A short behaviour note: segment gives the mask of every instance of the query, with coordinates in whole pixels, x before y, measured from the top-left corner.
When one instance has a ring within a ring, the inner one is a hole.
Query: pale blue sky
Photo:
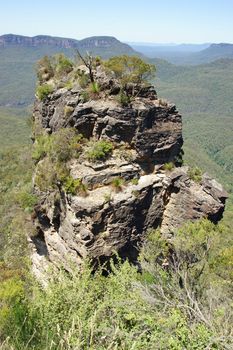
[[[152,42],[162,43],[167,42],[185,43],[218,42],[233,42],[233,0],[112,0],[38,0],[0,0],[0,34],[12,33],[32,36],[40,34],[68,37],[79,39],[95,35],[112,35],[123,41]]]

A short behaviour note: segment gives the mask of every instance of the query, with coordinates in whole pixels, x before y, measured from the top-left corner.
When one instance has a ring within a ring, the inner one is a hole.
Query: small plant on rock
[[[57,57],[56,73],[58,73],[60,75],[64,75],[70,73],[73,69],[73,63],[63,54],[59,54]]]
[[[100,88],[97,82],[94,82],[90,84],[90,91],[95,94],[99,94],[100,90]]]
[[[134,185],[138,185],[139,179],[138,178],[134,178],[132,179],[131,180],[131,184]]]
[[[189,167],[188,173],[188,177],[189,175],[190,179],[198,183],[200,183],[202,179],[202,172],[200,168],[196,167],[191,167],[190,169]]]
[[[91,161],[105,160],[112,152],[113,150],[113,145],[110,141],[104,140],[95,141],[87,153],[87,158]]]
[[[53,87],[49,84],[42,84],[44,85],[40,85],[37,87],[36,94],[41,101],[45,100],[48,96],[50,94],[53,92]]]
[[[167,162],[169,163],[165,163],[162,168],[164,170],[171,171],[174,167],[174,163],[172,162]]]
[[[131,101],[130,95],[129,97],[122,89],[117,97],[117,101],[122,105],[120,106],[125,107],[129,106],[129,105]]]
[[[80,94],[80,98],[83,103],[85,103],[89,101],[90,100],[90,96],[88,92],[86,91],[82,91]]]
[[[32,212],[35,205],[37,204],[38,200],[38,199],[35,194],[32,193],[31,190],[23,190],[17,194],[17,200],[19,203],[22,209],[23,209],[26,211],[31,213]]]
[[[113,179],[111,183],[111,185],[116,192],[118,192],[122,191],[122,187],[124,184],[124,179],[120,177],[117,177]]]
[[[64,182],[64,190],[68,193],[74,195],[78,194],[83,195],[87,195],[87,189],[86,185],[82,182],[82,179],[75,179],[71,176],[68,176]]]

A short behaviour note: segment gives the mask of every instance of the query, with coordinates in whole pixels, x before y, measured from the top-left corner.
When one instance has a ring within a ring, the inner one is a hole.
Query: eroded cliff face
[[[169,237],[173,235],[178,227],[188,220],[194,220],[205,217],[217,223],[222,216],[227,195],[220,184],[205,174],[198,183],[189,178],[189,168],[181,166],[182,150],[182,124],[181,117],[175,106],[160,100],[152,86],[142,87],[129,85],[128,89],[132,96],[130,103],[124,107],[118,102],[116,96],[119,92],[119,85],[116,80],[107,78],[102,71],[97,71],[96,76],[99,86],[104,87],[103,92],[84,102],[82,89],[77,84],[73,89],[59,88],[42,101],[37,100],[34,109],[35,126],[52,135],[62,128],[74,128],[77,133],[81,133],[87,141],[79,157],[70,159],[68,165],[70,176],[74,179],[79,179],[85,187],[85,193],[67,193],[59,180],[52,189],[42,190],[35,184],[35,190],[39,197],[39,203],[36,208],[35,223],[37,233],[32,239],[33,252],[32,257],[34,273],[40,278],[48,266],[53,265],[58,266],[62,264],[68,271],[71,262],[81,265],[87,256],[95,262],[104,262],[117,252],[121,257],[136,261],[140,245],[150,229],[161,228],[161,232]],[[89,146],[98,140],[106,140],[112,142],[113,151],[103,160],[90,160],[86,155]],[[165,170],[164,164],[171,162],[177,166],[171,170]],[[42,159],[37,165],[36,173],[40,164]]]

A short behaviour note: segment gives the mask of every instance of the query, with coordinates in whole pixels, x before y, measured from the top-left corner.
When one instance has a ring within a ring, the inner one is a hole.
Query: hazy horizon
[[[199,43],[193,42],[153,42],[139,41],[141,42],[135,41],[131,41],[121,40],[114,35],[99,34],[98,36],[103,37],[105,36],[110,37],[114,37],[124,43],[131,45],[135,45],[156,46],[170,46],[191,45],[197,45],[197,46],[201,45],[222,44],[222,43],[227,44],[233,44],[232,42],[222,41],[224,42],[197,42]],[[12,35],[30,37],[43,36],[47,36],[56,38],[64,38],[78,40],[82,40],[88,37],[78,38],[63,36],[47,34],[43,34],[39,33],[35,35],[29,35],[18,33],[8,32],[10,33],[0,33],[0,36],[7,35]],[[88,36],[91,37],[95,37],[98,35],[92,35]]]

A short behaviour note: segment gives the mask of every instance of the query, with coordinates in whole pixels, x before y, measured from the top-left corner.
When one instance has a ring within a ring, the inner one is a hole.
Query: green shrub
[[[190,319],[174,305],[170,295],[165,295],[163,300],[157,298],[156,292],[156,285],[158,278],[154,279],[154,275],[144,274],[143,279],[136,269],[127,262],[115,264],[111,264],[112,271],[107,277],[103,277],[101,268],[94,273],[87,263],[79,274],[75,269],[71,275],[61,271],[53,276],[45,290],[35,287],[33,289],[33,298],[17,292],[18,298],[14,299],[12,313],[8,313],[4,321],[5,327],[2,334],[5,338],[9,336],[9,342],[15,350],[29,349],[52,350],[79,349],[88,350],[101,349],[168,350],[194,349],[203,350],[209,348],[222,350],[230,348],[230,335],[222,336],[203,322],[196,322]],[[166,291],[166,284],[160,286],[161,294]]]
[[[88,75],[82,72],[83,73],[79,73],[78,76],[78,81],[81,88],[84,89],[88,87],[90,81]]]
[[[98,94],[100,92],[100,88],[97,82],[94,82],[90,84],[90,91],[95,94]]]
[[[136,56],[131,56],[123,55],[121,56],[116,56],[109,59],[108,61],[104,62],[105,67],[110,70],[114,72],[117,77],[121,82],[123,86],[129,82],[133,82],[138,84],[146,82],[154,76],[155,72],[155,66],[147,63],[140,58]]]
[[[45,100],[48,96],[50,94],[53,92],[53,87],[51,85],[47,84],[42,84],[44,85],[40,85],[37,87],[36,94],[38,96],[39,100]]]
[[[75,129],[69,128],[63,128],[50,135],[40,135],[36,140],[33,151],[32,156],[36,161],[43,159],[47,154],[51,159],[52,161],[65,162],[74,157],[74,158],[79,156],[81,152],[82,148],[82,143],[85,142],[81,134],[76,133]]]
[[[45,191],[50,190],[55,188],[58,180],[56,171],[55,166],[51,160],[50,158],[44,158],[37,166],[35,177],[34,181],[36,186],[42,191]]]
[[[77,158],[80,154],[82,149],[82,145],[81,145],[84,140],[81,134],[77,134],[75,130],[76,129],[68,128],[63,128],[54,133],[50,136],[51,139],[49,153],[50,157],[55,161],[61,162],[65,162],[72,158]]]
[[[131,184],[134,185],[138,185],[139,179],[138,178],[134,178],[132,179],[131,180]]]
[[[87,91],[83,91],[80,93],[80,97],[83,103],[88,102],[90,100],[90,96],[88,92]]]
[[[34,207],[37,203],[38,199],[37,196],[30,191],[22,191],[17,194],[17,199],[20,205],[25,211],[32,212]]]
[[[66,82],[64,87],[68,89],[69,90],[71,90],[73,87],[73,83],[71,81],[67,81],[69,82]]]
[[[67,58],[64,54],[59,54],[57,57],[56,72],[60,75],[62,75],[70,73],[73,69],[73,65],[72,61]]]
[[[111,182],[111,185],[116,192],[118,192],[122,190],[122,187],[124,183],[124,179],[120,177],[118,177],[114,178]]]
[[[82,179],[74,179],[73,177],[69,176],[65,179],[64,184],[64,190],[68,193],[73,194],[71,195],[75,195],[78,193],[84,195],[88,194],[87,193],[87,188],[85,184],[83,184]]]
[[[22,281],[19,277],[15,276],[1,282],[0,287],[0,334],[10,334],[14,329],[14,331],[19,327],[23,333],[23,327],[24,317],[26,317],[26,310],[22,304],[24,296],[24,285]]]
[[[36,141],[33,146],[32,157],[34,160],[38,161],[42,159],[46,156],[49,151],[51,142],[51,139],[49,135],[45,134],[46,135],[41,135],[37,137]]]
[[[190,178],[192,180],[198,183],[200,183],[202,179],[202,172],[200,168],[196,167],[191,168],[191,166],[188,171],[188,175]]]
[[[130,96],[128,96],[122,89],[120,93],[117,97],[116,95],[117,100],[123,107],[127,107],[130,104],[131,100]]]
[[[165,163],[162,168],[164,170],[171,171],[175,166],[173,162],[168,162],[170,163]]]
[[[90,161],[94,161],[103,160],[105,159],[112,153],[113,149],[113,145],[110,141],[104,140],[98,140],[100,141],[93,142],[90,148],[87,153],[87,156]]]

